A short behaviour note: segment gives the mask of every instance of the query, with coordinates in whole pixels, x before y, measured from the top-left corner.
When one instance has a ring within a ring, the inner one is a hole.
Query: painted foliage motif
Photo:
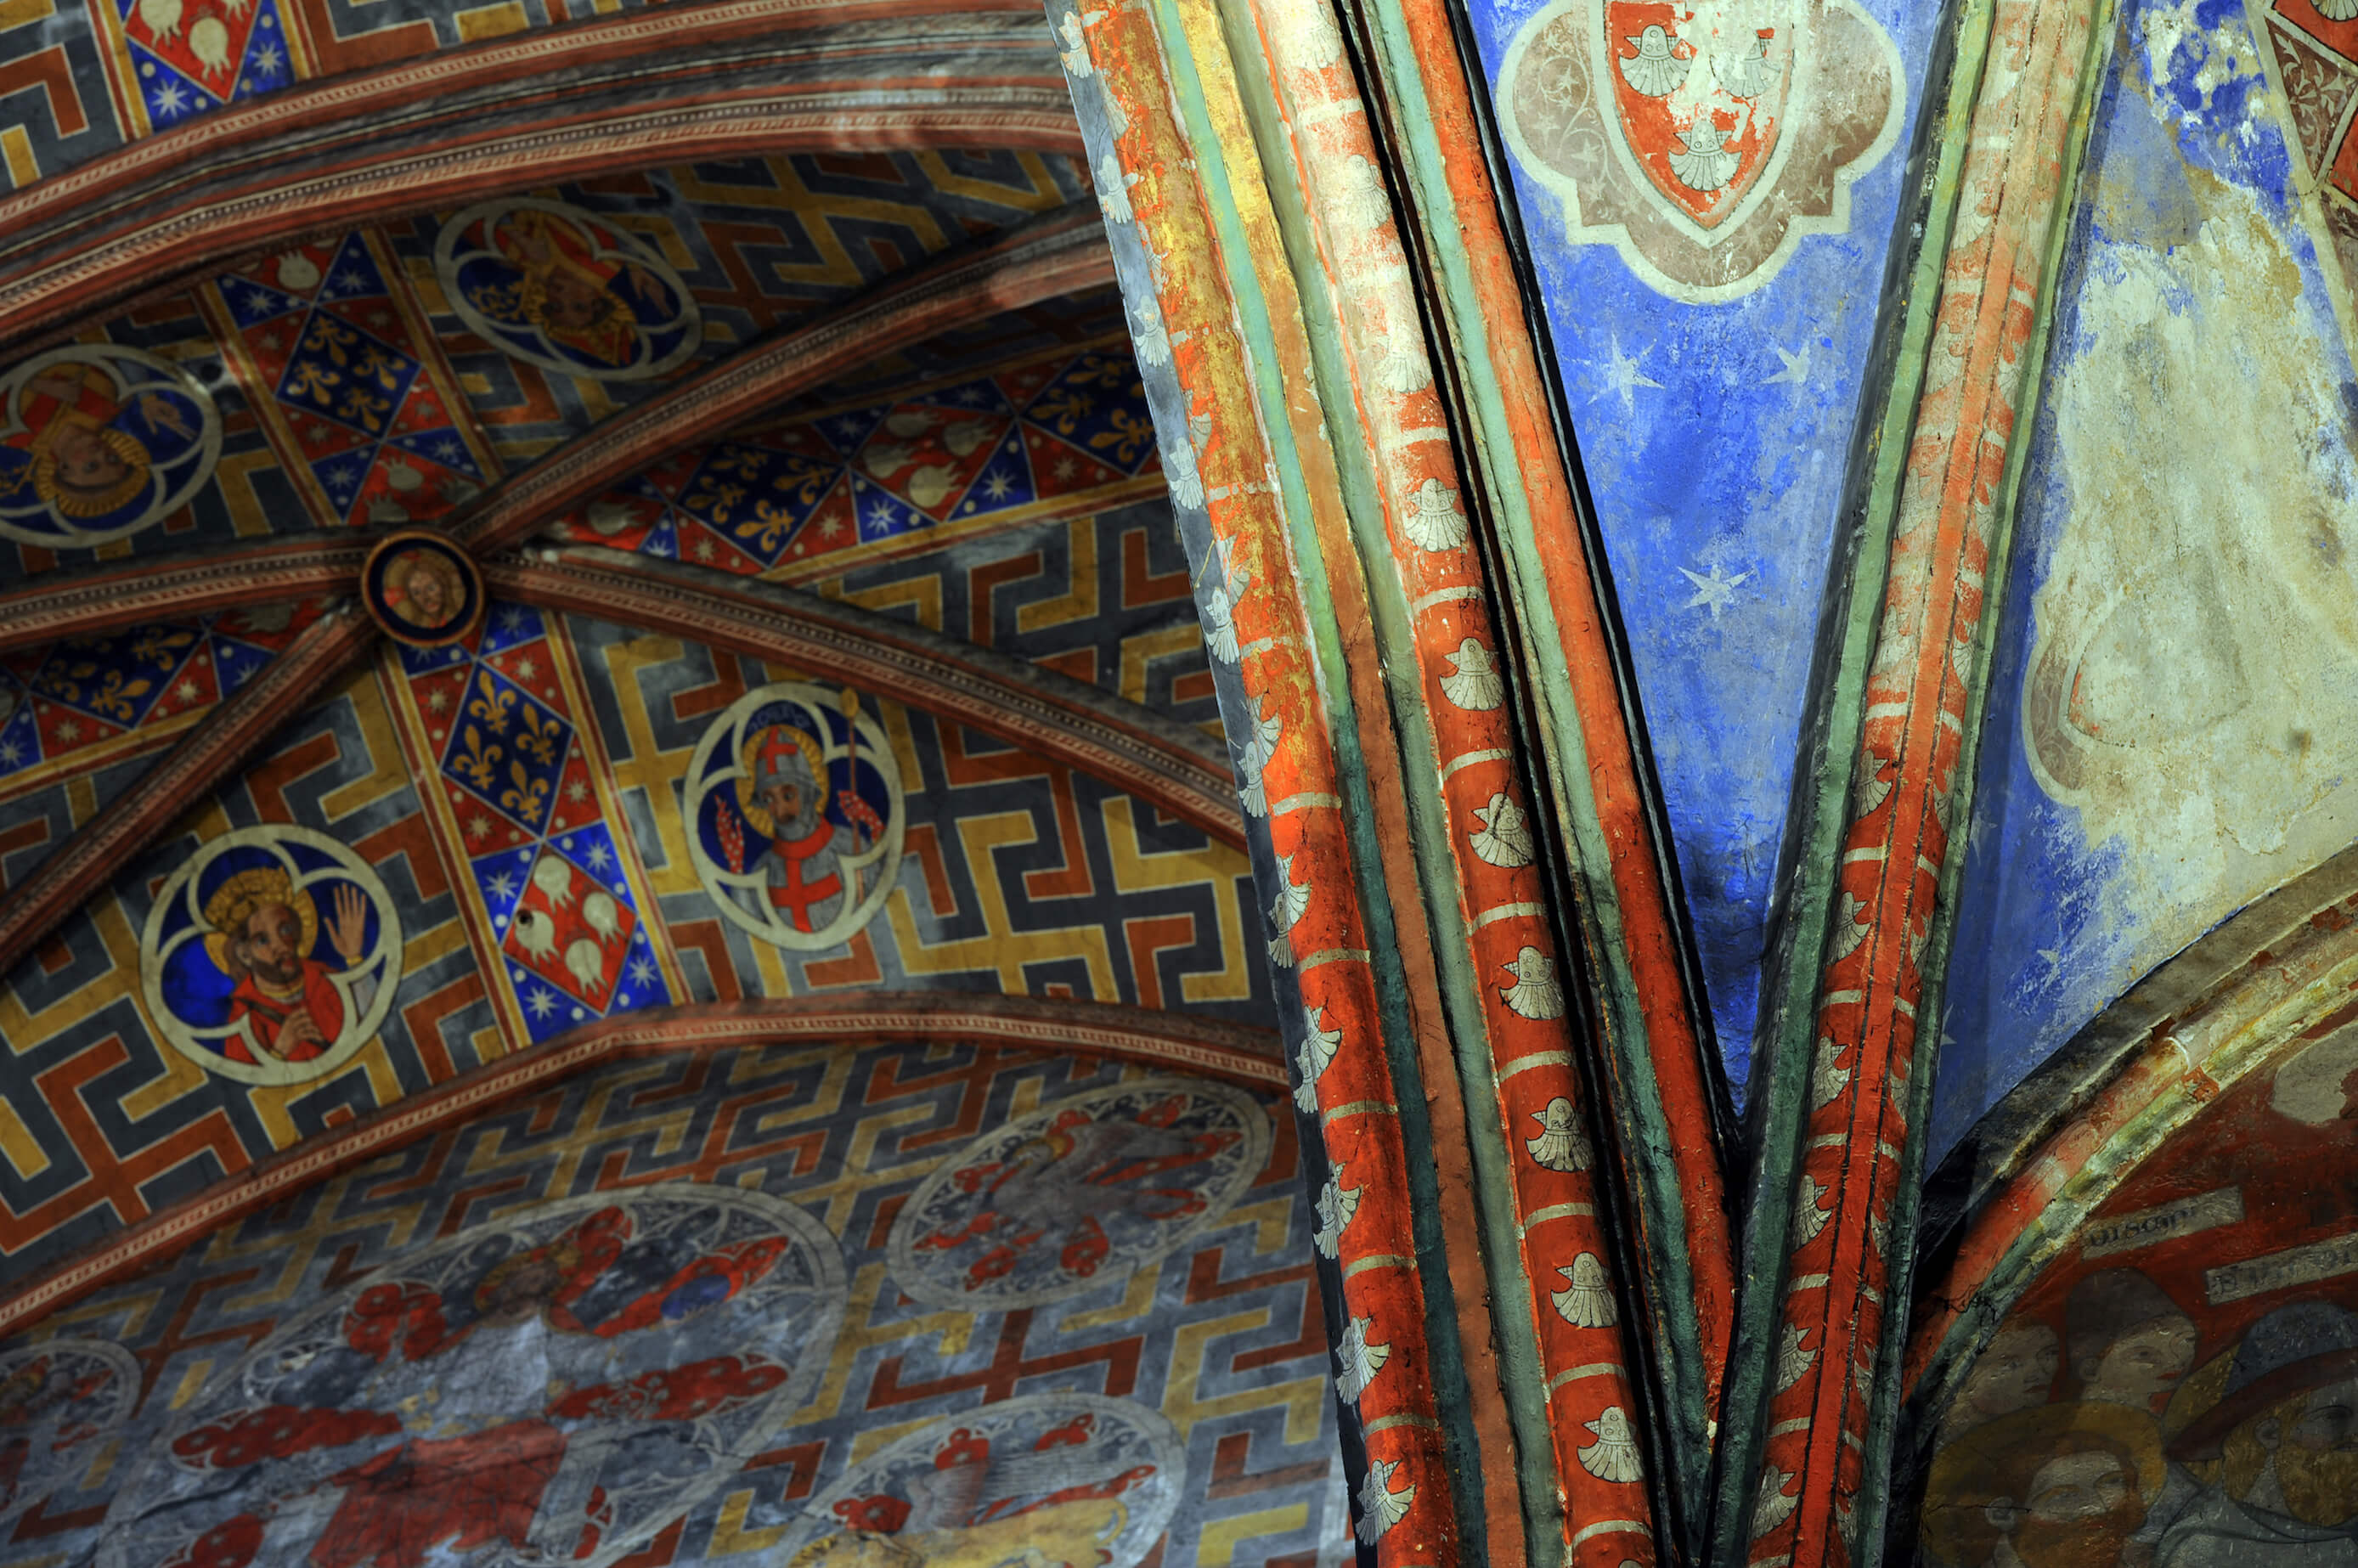
[[[896,1442],[806,1506],[804,1520],[786,1532],[774,1559],[785,1568],[1135,1568],[1160,1536],[1180,1500],[1185,1470],[1184,1444],[1163,1414],[1132,1400],[1067,1393],[1021,1397],[932,1422]]]
[[[970,1310],[1010,1309],[1059,1300],[1166,1255],[1228,1211],[1266,1160],[1271,1130],[1264,1112],[1243,1091],[1191,1080],[1153,1077],[1082,1095],[1007,1124],[977,1141],[936,1171],[902,1209],[889,1238],[895,1281],[907,1295],[933,1304]]]
[[[142,987],[150,1017],[172,1046],[215,1072],[250,1083],[296,1083],[335,1070],[374,1034],[389,1011],[401,970],[402,935],[392,898],[373,870],[339,841],[311,828],[267,824],[232,832],[205,844],[167,881],[146,922],[139,952]]]
[[[180,369],[144,351],[107,344],[78,344],[38,356],[0,378],[0,536],[52,548],[91,546],[123,538],[160,522],[184,505],[210,478],[221,453],[222,426],[212,399]]]
[[[316,1568],[405,1568],[615,1563],[730,1479],[805,1399],[826,1362],[844,1310],[844,1272],[836,1241],[792,1204],[739,1189],[686,1184],[568,1200],[473,1227],[388,1262],[290,1315],[150,1445],[108,1512],[100,1556],[103,1568],[230,1568],[298,1561]]]
[[[546,368],[600,379],[637,380],[663,375],[693,354],[702,341],[700,315],[695,298],[676,272],[645,243],[586,211],[546,200],[510,198],[472,206],[449,219],[438,238],[434,263],[447,297],[468,328],[512,356]]]
[[[137,1403],[142,1381],[135,1361],[120,1346],[100,1340],[62,1338],[0,1355],[0,1523],[5,1523],[36,1506],[76,1470],[89,1464]]]
[[[2082,1225],[2074,1250],[2037,1282],[1963,1378],[1939,1431],[1920,1520],[1924,1556],[1949,1568],[2339,1568],[2358,1563],[2358,1029],[2343,1028],[2243,1083],[2158,1152]]]
[[[1565,205],[1568,239],[1617,245],[1633,270],[1661,293],[1694,302],[1734,297],[1765,284],[1806,234],[1844,232],[1850,225],[1848,187],[1890,151],[1898,133],[1905,72],[1896,46],[1881,26],[1849,0],[1554,0],[1526,21],[1509,48],[1499,80],[1503,127],[1518,157]]]
[[[803,683],[779,683],[758,688],[733,703],[704,734],[691,762],[687,784],[691,850],[704,889],[734,925],[780,947],[810,951],[836,946],[863,927],[881,907],[897,879],[906,824],[899,771],[882,727],[862,711],[856,692],[833,694]]]

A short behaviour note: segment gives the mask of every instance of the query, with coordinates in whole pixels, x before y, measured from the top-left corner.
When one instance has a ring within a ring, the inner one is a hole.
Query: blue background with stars
[[[1632,272],[1614,245],[1569,243],[1560,199],[1509,154],[1509,167],[1633,660],[1723,1057],[1739,1100],[1749,1072],[1762,962],[1837,514],[1923,71],[1940,7],[1863,0],[1908,64],[1899,144],[1852,186],[1849,231],[1807,237],[1768,283],[1732,302],[1691,306],[1663,296]],[[1471,0],[1466,7],[1493,90],[1506,49],[1544,0]]]

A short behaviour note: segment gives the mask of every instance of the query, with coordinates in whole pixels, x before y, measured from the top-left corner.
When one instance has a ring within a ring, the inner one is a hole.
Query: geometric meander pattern
[[[721,918],[687,854],[680,780],[712,719],[749,688],[794,676],[651,633],[495,604],[484,632],[442,660],[384,654],[288,726],[241,778],[130,867],[0,987],[0,1033],[29,1093],[0,1111],[0,1259],[17,1278],[269,1153],[597,1015],[664,1003],[877,985],[1024,993],[1183,1008],[1257,1022],[1271,1005],[1265,956],[1243,856],[1095,781],[892,704],[865,701],[898,756],[908,833],[897,879],[867,926],[832,949],[789,954]],[[299,1084],[235,1082],[168,1043],[142,985],[141,936],[168,878],[231,830],[278,824],[322,830],[375,875],[399,921],[404,959],[381,1025],[351,1056]],[[988,605],[984,626],[1037,606],[1036,651],[1111,685],[1120,670],[1168,672],[1174,687],[1202,667],[1184,601],[1167,598],[1168,543],[1121,542],[1168,514],[1033,525],[1014,572],[976,586],[972,568],[925,572],[898,562],[880,596]],[[518,926],[525,902],[552,921],[600,919],[593,942],[568,925],[552,944]],[[505,734],[460,722],[476,701],[507,719]],[[1142,637],[1099,633],[1128,617],[1151,628]]]
[[[330,1400],[352,1426],[318,1440],[369,1460],[318,1480],[314,1491],[368,1498],[414,1522],[427,1507],[456,1519],[464,1507],[385,1490],[385,1454],[430,1470],[434,1455],[479,1438],[403,1438],[400,1430],[449,1432],[401,1413],[463,1404],[437,1368],[462,1364],[466,1336],[526,1332],[533,1344],[592,1347],[636,1332],[666,1366],[730,1344],[727,1299],[759,1283],[768,1262],[740,1249],[671,1271],[700,1243],[660,1253],[646,1217],[699,1190],[788,1208],[806,1247],[832,1251],[840,1326],[795,1375],[806,1393],[750,1437],[685,1509],[657,1509],[627,1562],[640,1566],[806,1562],[804,1542],[857,1528],[941,1553],[993,1541],[1001,1494],[1080,1498],[1012,1527],[1029,1543],[1054,1542],[1060,1517],[1140,1521],[1116,1541],[1115,1568],[1195,1563],[1318,1568],[1348,1555],[1332,1373],[1291,1117],[1233,1091],[1121,1066],[988,1047],[887,1044],[863,1048],[740,1048],[611,1063],[430,1133],[218,1231],[170,1260],[71,1304],[0,1349],[0,1368],[72,1368],[88,1387],[120,1380],[117,1402],[83,1399],[103,1433],[65,1431],[0,1514],[1,1553],[24,1568],[90,1563],[137,1505],[135,1478],[164,1439],[290,1489],[299,1442],[277,1465],[220,1453],[222,1427],[187,1435],[195,1415],[239,1404],[230,1373],[293,1314],[334,1299],[355,1303],[326,1357],[376,1368],[407,1404],[360,1391]],[[896,1224],[924,1193],[970,1175],[990,1130],[1024,1117],[1049,1130],[1031,1249],[1052,1270],[1061,1242],[1067,1281],[1054,1299],[1005,1310],[929,1304],[900,1288],[916,1268],[928,1299],[960,1292],[939,1250],[893,1251]],[[389,1279],[474,1237],[516,1232],[550,1204],[567,1204],[579,1244],[533,1286],[504,1294],[476,1262],[437,1302]],[[500,1563],[566,1474],[516,1462],[475,1483],[522,1505],[490,1516],[452,1563]],[[1269,1124],[1266,1159],[1216,1194],[1199,1157],[1237,1135],[1188,1131],[1207,1093]],[[1087,1170],[1091,1108],[1120,1097],[1146,1108],[1123,1136],[1160,1157]],[[351,1510],[289,1517],[274,1496],[251,1509],[249,1530],[319,1531],[329,1562],[367,1529]],[[1050,1446],[1019,1412],[1056,1411],[1057,1480],[1027,1484],[1007,1454],[983,1465],[975,1438]],[[1146,1250],[1075,1271],[1071,1245],[1103,1220],[1150,1232]],[[1127,1436],[1130,1469],[1088,1489],[1068,1486],[1117,1435],[1155,1433],[1155,1444]],[[970,1500],[950,1506],[912,1475],[973,1476]],[[376,1563],[444,1562],[416,1530]],[[560,1443],[548,1422],[501,1411],[502,1430]],[[190,1563],[243,1563],[233,1529]],[[562,1383],[550,1385],[550,1419],[582,1441]]]
[[[702,341],[674,377],[769,334],[786,330],[932,255],[1076,200],[1088,187],[1076,161],[1061,155],[1009,151],[926,150],[870,154],[817,153],[745,158],[639,171],[554,189],[556,200],[626,232],[661,259],[687,288],[702,321]],[[503,352],[469,329],[435,271],[433,253],[446,213],[388,224],[384,234],[404,266],[487,435],[510,464],[584,431],[615,407],[650,395],[670,378],[622,381],[565,373]]]

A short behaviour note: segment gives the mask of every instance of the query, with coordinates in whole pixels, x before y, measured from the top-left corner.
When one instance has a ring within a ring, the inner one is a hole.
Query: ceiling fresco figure
[[[701,320],[695,297],[671,266],[629,233],[563,203],[535,200],[481,202],[448,220],[435,245],[435,268],[452,307],[476,333],[510,353],[549,369],[598,378],[641,380],[664,376],[701,347]]]
[[[2339,0],[20,0],[0,30],[0,1564],[102,1568],[2358,1568],[2358,636],[2344,536],[2358,482],[2358,18]]]
[[[381,880],[341,843],[310,828],[281,827],[238,830],[204,846],[171,877],[151,911],[141,943],[142,981],[148,1005],[165,1039],[211,1069],[250,1082],[295,1082],[335,1069],[368,1041],[388,1011],[401,967],[402,938],[397,913]]]
[[[733,923],[780,947],[831,948],[868,923],[898,880],[905,817],[896,762],[880,727],[862,713],[857,693],[828,694],[812,687],[788,683],[761,687],[740,699],[708,730],[689,766],[692,851],[708,892]]]
[[[70,348],[38,357],[0,379],[7,422],[0,433],[0,531],[24,543],[55,546],[99,545],[139,532],[166,519],[211,477],[222,446],[219,415],[211,397],[181,370],[152,355],[128,349]]]

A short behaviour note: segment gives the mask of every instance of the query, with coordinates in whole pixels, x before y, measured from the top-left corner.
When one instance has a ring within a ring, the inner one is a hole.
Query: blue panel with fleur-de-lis
[[[277,388],[277,397],[292,410],[332,421],[372,437],[384,437],[420,367],[416,360],[337,316],[316,310],[309,319]],[[324,288],[347,274],[341,263]],[[365,476],[365,460],[352,483],[354,490]]]
[[[840,469],[797,455],[737,442],[724,442],[713,449],[680,492],[675,504],[766,566],[775,561],[837,481]]]
[[[1090,352],[1082,354],[1033,398],[1024,410],[1024,416],[1126,474],[1137,474],[1154,450],[1154,438],[1136,362],[1126,355]]]
[[[478,663],[470,674],[442,761],[443,773],[471,794],[525,828],[536,832],[548,817],[572,738],[569,723],[489,665]]]
[[[140,626],[114,635],[68,639],[59,643],[34,675],[31,684],[35,695],[125,728],[137,724],[159,698],[189,656],[199,650],[204,638],[198,628],[176,622]]]

